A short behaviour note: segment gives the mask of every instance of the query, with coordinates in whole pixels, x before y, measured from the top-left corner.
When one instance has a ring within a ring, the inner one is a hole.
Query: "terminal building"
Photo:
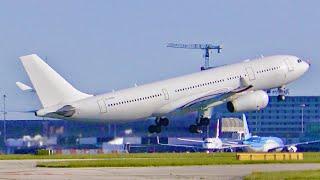
[[[156,134],[148,134],[147,127],[155,122],[149,121],[143,121],[136,123],[118,124],[92,123],[57,120],[6,120],[6,131],[4,131],[4,123],[0,121],[0,146],[4,146],[4,139],[18,139],[24,136],[29,136],[33,137],[40,135],[48,139],[55,139],[56,144],[60,146],[71,146],[81,144],[81,138],[91,137],[96,138],[97,144],[106,142],[115,137],[141,137],[141,143],[154,141],[151,138],[155,138]],[[247,118],[248,124],[250,131],[253,135],[266,136],[276,136],[282,138],[288,143],[311,140],[320,139],[320,114],[319,110],[320,104],[320,96],[287,96],[285,101],[278,102],[276,96],[270,96],[270,100],[267,107],[259,111],[249,112],[245,113]],[[193,137],[197,138],[212,137],[215,135],[217,119],[232,118],[242,118],[242,113],[229,113],[225,104],[215,108],[209,127],[203,127],[203,134],[190,134],[187,127],[195,122],[197,113],[190,113],[182,116],[171,118],[169,126],[164,128],[159,136],[165,142],[165,138],[184,137]],[[221,126],[221,130],[227,129]]]
[[[320,138],[320,113],[319,109],[320,105],[320,96],[287,96],[285,101],[278,101],[276,96],[270,96],[269,103],[267,107],[259,111],[249,112],[245,113],[247,118],[249,128],[251,133],[255,135],[264,136],[275,136],[290,140],[298,139],[303,140],[311,140]],[[215,108],[215,118],[228,117],[237,117],[241,119],[242,113],[229,113],[224,106]]]

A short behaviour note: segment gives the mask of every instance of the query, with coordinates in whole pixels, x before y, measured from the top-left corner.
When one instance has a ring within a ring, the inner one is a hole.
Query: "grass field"
[[[237,161],[235,153],[215,153],[211,154],[199,153],[153,153],[149,154],[145,154],[108,154],[104,155],[84,156],[86,155],[78,156],[67,156],[64,158],[73,159],[85,159],[83,160],[64,161],[46,162],[38,162],[37,165],[39,167],[133,167],[156,166],[175,166],[198,165],[208,165],[231,164],[244,164],[279,163],[320,163],[320,153],[304,153],[304,160],[288,161]],[[58,156],[54,159],[64,159]]]
[[[250,175],[247,176],[243,179],[248,180],[252,180],[250,179],[259,180],[264,180],[275,179],[279,180],[296,179],[320,179],[320,170],[306,170],[304,171],[287,171],[269,172],[255,172]]]

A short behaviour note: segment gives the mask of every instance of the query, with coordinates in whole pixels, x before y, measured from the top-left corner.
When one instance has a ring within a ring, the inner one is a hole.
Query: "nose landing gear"
[[[277,98],[278,102],[283,101],[285,101],[286,97],[285,95],[288,94],[288,89],[285,88],[285,86],[282,86],[278,88],[278,94]]]
[[[286,96],[284,95],[279,95],[278,94],[277,99],[280,103],[280,101],[285,101]]]

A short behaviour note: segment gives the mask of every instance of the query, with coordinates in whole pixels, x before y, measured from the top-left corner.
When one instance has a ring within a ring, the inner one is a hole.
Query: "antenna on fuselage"
[[[199,49],[204,50],[204,57],[205,61],[203,67],[202,65],[201,70],[211,69],[210,68],[210,54],[212,51],[210,50],[216,49],[217,51],[217,53],[221,53],[222,47],[222,45],[206,44],[183,44],[169,43],[168,42],[167,47],[175,48],[192,49]]]

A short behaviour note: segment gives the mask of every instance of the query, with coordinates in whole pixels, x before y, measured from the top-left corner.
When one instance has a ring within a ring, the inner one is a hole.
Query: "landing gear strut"
[[[279,87],[278,90],[279,95],[277,97],[278,102],[283,101],[285,101],[286,95],[285,97],[286,92],[286,88],[283,86],[281,87]]]
[[[161,131],[161,126],[165,126],[164,127],[168,126],[169,122],[169,119],[167,118],[159,118],[157,117],[155,121],[155,125],[150,125],[148,128],[149,133],[160,133]]]
[[[197,123],[195,124],[190,125],[189,128],[189,132],[194,133],[202,133],[201,126],[208,126],[210,123],[210,119],[206,117],[199,117],[201,118],[197,118]]]
[[[196,120],[196,123],[189,126],[189,132],[194,133],[202,133],[201,126],[208,126],[210,124],[210,120],[212,113],[212,108],[209,108],[198,112],[198,116]]]
[[[169,119],[167,118],[156,118],[155,122],[156,122],[157,125],[162,126],[166,126],[164,127],[168,126],[169,122]]]
[[[204,126],[208,126],[210,123],[210,119],[206,117],[201,117],[199,121],[199,125]]]

